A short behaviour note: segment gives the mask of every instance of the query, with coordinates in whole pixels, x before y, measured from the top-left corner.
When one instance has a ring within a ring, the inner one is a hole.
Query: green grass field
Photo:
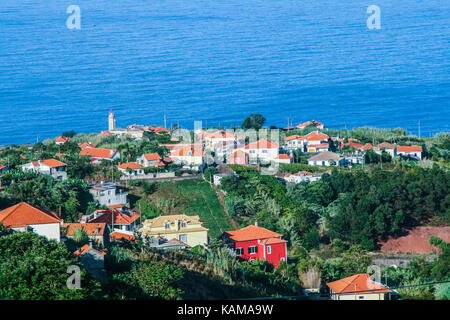
[[[179,214],[184,213],[188,215],[199,215],[204,226],[209,229],[209,234],[211,238],[218,238],[224,231],[233,230],[233,226],[227,215],[226,215],[214,189],[206,182],[200,179],[190,179],[181,181],[169,182],[164,182],[158,183],[158,190],[154,194],[150,196],[154,201],[161,198],[166,199],[174,199],[176,203],[175,207],[171,210],[170,214]]]

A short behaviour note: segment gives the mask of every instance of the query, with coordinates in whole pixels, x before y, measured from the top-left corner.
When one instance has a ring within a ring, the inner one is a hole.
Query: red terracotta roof
[[[75,251],[74,254],[76,256],[84,255],[86,253],[90,250],[90,248],[89,244],[86,244],[78,250]],[[106,252],[92,248],[92,250],[94,250],[104,255],[106,255]]]
[[[270,245],[280,243],[287,243],[288,241],[283,239],[275,238],[268,238],[270,239],[266,239],[260,242],[263,244],[268,245]]]
[[[62,136],[60,136],[56,138],[55,141],[56,142],[60,142],[65,143],[70,141],[71,139],[68,137]]]
[[[88,236],[103,236],[105,231],[106,225],[105,223],[66,223],[61,226],[64,228],[68,228],[67,231],[67,236],[73,236],[74,234],[74,230],[77,229],[84,229],[86,232]]]
[[[363,274],[358,274],[345,278],[335,281],[327,283],[328,287],[329,287],[336,293],[342,294],[345,293],[351,293],[357,291],[364,291],[359,294],[367,293],[371,293],[369,290],[377,290],[372,293],[376,294],[381,293],[386,293],[393,292],[389,288],[378,283],[370,279],[370,275],[367,273],[361,273]]]
[[[58,167],[67,166],[67,164],[63,162],[59,161],[55,159],[44,159],[46,160],[42,160],[41,163],[51,167]]]
[[[362,146],[364,145],[353,142],[346,142],[348,143],[344,143],[343,146],[350,146],[356,149],[360,149],[364,147]]]
[[[125,213],[121,211],[113,209],[114,210],[95,210],[99,213],[104,213],[96,218],[89,220],[89,223],[102,223],[111,224],[112,222],[112,215],[114,219],[114,224],[121,225],[127,225],[132,223],[141,217],[139,215],[132,212]]]
[[[232,231],[226,231],[225,234],[227,234],[231,240],[236,241],[243,241],[259,239],[263,239],[275,237],[281,237],[282,235],[264,228],[252,225],[248,226],[238,230]]]
[[[21,202],[17,204],[1,211],[0,212],[0,221],[6,226],[11,228],[29,226],[27,225],[43,224],[60,223],[63,221],[53,212],[36,207],[29,204],[25,202]]]
[[[112,133],[108,131],[103,131],[99,133],[98,136],[103,136],[112,135]]]
[[[369,143],[367,143],[360,148],[364,150],[369,150],[373,148],[373,145]]]
[[[418,145],[413,145],[415,146],[398,146],[397,148],[397,152],[422,152],[422,146]]]
[[[305,138],[308,141],[321,141],[328,140],[329,136],[320,132],[316,131],[313,131],[306,135]]]
[[[132,235],[125,233],[123,233],[119,231],[115,231],[111,233],[110,238],[112,241],[121,239],[125,239],[130,241],[134,241],[135,239],[136,238]]]
[[[80,145],[78,146],[82,149],[87,148],[94,148],[97,146],[94,144],[90,144],[89,142],[85,142]]]
[[[296,140],[303,140],[304,138],[304,136],[298,135],[292,135],[287,137],[286,136],[285,141]]]
[[[127,163],[119,163],[117,166],[118,168],[126,170],[128,168],[132,170],[144,169],[143,168],[143,167],[137,163],[135,162],[131,162]]]
[[[82,150],[81,151],[79,155],[82,156],[88,156],[94,158],[101,158],[110,159],[116,154],[117,150],[115,149],[111,149],[93,148],[86,148]]]
[[[158,134],[162,132],[164,132],[170,134],[171,132],[170,130],[161,126],[157,127],[155,127],[151,129],[153,132]]]
[[[143,154],[144,158],[148,161],[160,160],[161,158],[159,154],[155,152],[156,153],[149,153]]]
[[[387,142],[383,142],[379,144],[375,147],[381,148],[388,149],[395,149],[396,145],[395,144],[391,144]]]
[[[2,170],[7,167],[3,165],[0,165],[0,170]]]
[[[312,173],[307,171],[301,171],[302,174],[307,175],[312,175]]]
[[[319,144],[308,144],[307,147],[310,148],[310,147],[315,148],[329,148],[329,143],[323,143]]]
[[[250,143],[244,147],[246,148],[244,149],[278,149],[279,147],[279,145],[277,143],[270,141],[266,139],[261,139],[257,141]]]

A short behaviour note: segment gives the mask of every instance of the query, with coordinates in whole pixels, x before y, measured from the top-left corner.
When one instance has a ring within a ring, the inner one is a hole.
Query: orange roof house
[[[169,134],[172,132],[170,130],[161,126],[157,126],[159,127],[154,127],[150,129],[155,133],[158,134],[166,133]]]
[[[78,146],[82,149],[89,148],[94,148],[97,146],[94,144],[92,144],[88,142],[85,142],[81,144]]]
[[[320,142],[323,141],[327,141],[329,138],[329,136],[325,134],[318,131],[313,131],[306,135],[305,138],[308,142],[316,141]]]
[[[107,227],[106,223],[65,223],[60,227],[66,228],[67,232],[66,237],[72,238],[76,229],[81,229],[85,231],[87,235],[90,239],[95,240],[102,244],[106,243],[105,242],[105,237],[108,233],[107,231]]]
[[[135,162],[122,163],[118,162],[120,163],[117,166],[118,168],[126,170],[127,169],[136,170],[143,169],[143,167],[137,163]]]
[[[79,154],[81,156],[87,156],[91,158],[92,159],[102,159],[106,160],[111,161],[118,157],[119,157],[119,155],[116,149],[91,148],[87,148],[83,148]]]
[[[55,213],[47,210],[36,207],[25,202],[20,202],[20,203],[0,211],[0,222],[7,227],[19,231],[25,231],[29,227],[33,228],[37,234],[47,237],[49,239],[54,239],[60,242],[60,225],[64,222]]]
[[[114,227],[120,227],[125,230],[128,231],[132,230],[137,223],[139,218],[142,216],[133,212],[127,212],[113,209],[111,210],[97,210],[92,214],[88,220],[84,220],[85,223],[105,223],[108,225],[114,224]]]
[[[400,153],[409,153],[422,152],[422,146],[418,145],[415,145],[411,146],[397,146],[397,152]]]
[[[277,149],[279,148],[279,144],[276,143],[268,140],[266,139],[260,139],[260,140],[253,142],[252,142],[245,146],[245,149]]]
[[[228,231],[224,232],[224,234],[228,235],[228,238],[235,241],[244,241],[260,239],[275,237],[281,237],[282,235],[264,228],[253,225],[248,226],[238,230]]]
[[[377,282],[373,281],[368,273],[361,273],[345,278],[335,281],[327,283],[327,285],[330,289],[331,293],[331,298],[334,300],[385,300],[385,294],[388,293],[390,294],[394,292],[387,287]]]
[[[106,251],[105,253],[104,251],[92,248],[89,244],[83,245],[80,249],[75,251],[74,254],[76,256],[82,256],[87,253],[91,250],[95,250],[94,251],[103,255],[106,255]]]

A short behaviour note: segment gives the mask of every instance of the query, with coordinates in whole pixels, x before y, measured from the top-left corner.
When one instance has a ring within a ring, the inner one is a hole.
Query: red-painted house
[[[227,231],[222,235],[222,239],[233,249],[237,256],[250,261],[255,260],[265,260],[277,267],[281,260],[286,261],[287,257],[287,241],[282,239],[281,240],[282,235],[256,225],[250,225],[241,229],[232,231]]]

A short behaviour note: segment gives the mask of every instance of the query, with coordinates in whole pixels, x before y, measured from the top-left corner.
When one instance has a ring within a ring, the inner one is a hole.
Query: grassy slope
[[[193,180],[189,179],[175,182],[163,182],[158,184],[158,191],[151,195],[151,199],[155,201],[160,198],[169,199],[175,199],[177,205],[171,210],[170,214],[175,214],[184,213],[190,215],[199,215],[200,219],[209,230],[209,234],[211,238],[217,238],[225,231],[234,229],[230,220],[226,215],[222,206],[219,201],[215,190],[206,182],[199,179]]]

